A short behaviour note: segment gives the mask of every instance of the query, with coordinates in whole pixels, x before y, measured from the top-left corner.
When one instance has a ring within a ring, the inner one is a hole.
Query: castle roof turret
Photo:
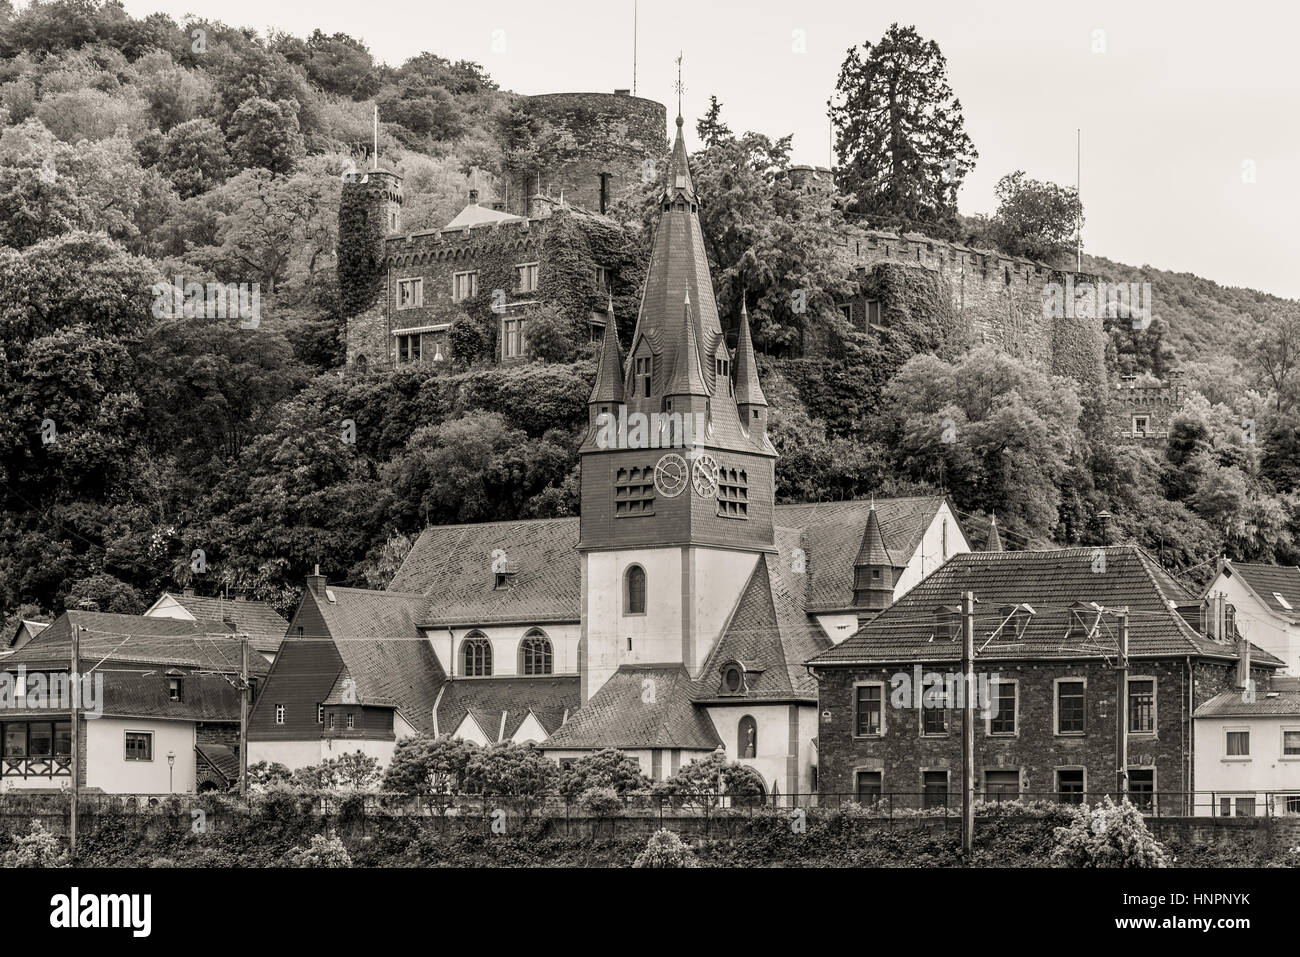
[[[869,566],[893,567],[893,561],[885,545],[874,503],[870,507],[867,521],[859,551],[854,565]]]

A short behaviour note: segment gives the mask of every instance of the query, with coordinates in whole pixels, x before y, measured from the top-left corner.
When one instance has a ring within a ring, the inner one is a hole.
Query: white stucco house
[[[1198,791],[1196,814],[1221,816],[1276,815],[1300,815],[1300,678],[1279,676],[1256,689],[1226,691],[1201,705],[1194,713],[1194,777]]]
[[[1206,597],[1222,595],[1233,608],[1237,630],[1255,644],[1284,661],[1284,674],[1300,676],[1300,567],[1237,563],[1222,559],[1205,593]]]

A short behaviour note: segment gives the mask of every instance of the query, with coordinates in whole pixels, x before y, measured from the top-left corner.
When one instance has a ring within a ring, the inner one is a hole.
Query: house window
[[[396,288],[397,309],[401,310],[421,307],[423,303],[423,280],[419,278],[397,280]]]
[[[615,479],[615,517],[634,517],[654,514],[654,465],[641,467],[621,468],[617,469]]]
[[[346,716],[347,721],[346,726],[348,730],[353,730],[355,725],[355,717],[353,712],[348,712]]]
[[[462,646],[463,672],[464,676],[489,676],[493,674],[492,649],[489,639],[477,633],[465,639]]]
[[[182,699],[181,677],[168,677],[168,699],[172,702],[180,702]]]
[[[646,613],[646,575],[644,569],[639,565],[632,565],[625,571],[625,615],[642,615]]]
[[[285,724],[286,710],[285,705],[281,704],[275,704],[275,722],[277,725],[281,725]]]
[[[327,728],[329,731],[333,731],[335,727],[335,714],[330,712],[327,716]]]
[[[1083,802],[1085,785],[1085,770],[1081,769],[1057,769],[1057,780],[1058,802],[1065,804],[1079,804]]]
[[[553,649],[550,641],[540,630],[534,629],[525,635],[521,643],[521,673],[525,675],[547,675],[553,673]]]
[[[1248,797],[1240,797],[1236,798],[1236,816],[1241,817],[1251,817],[1255,816],[1256,800],[1254,796]]]
[[[594,269],[594,279],[597,290],[607,293],[612,292],[613,278],[613,272],[610,268],[597,265]]]
[[[325,711],[323,703],[317,703],[317,718],[318,724],[324,724]]]
[[[944,770],[936,770],[934,771],[924,771],[922,778],[922,805],[925,809],[946,807],[948,800],[948,772]]]
[[[516,291],[523,293],[536,291],[538,287],[538,263],[534,262],[514,266],[516,286]]]
[[[478,270],[453,273],[453,301],[458,302],[475,297],[478,291]]]
[[[1056,702],[1057,724],[1056,734],[1060,735],[1073,734],[1083,734],[1085,730],[1085,682],[1081,680],[1061,680],[1056,683],[1057,698]]]
[[[1300,756],[1300,729],[1283,729],[1282,734],[1282,752],[1284,757]]]
[[[634,366],[635,382],[638,383],[636,391],[643,397],[649,397],[651,393],[651,357],[637,357]]]
[[[132,761],[153,761],[153,732],[125,731],[125,760]]]
[[[1290,814],[1300,814],[1300,795],[1286,795],[1284,805],[1285,813]]]
[[[1139,678],[1128,680],[1128,729],[1130,733],[1155,733],[1155,713],[1156,703],[1155,680],[1150,678]]]
[[[738,722],[737,737],[737,755],[742,758],[757,758],[757,726],[756,721],[752,716],[746,715]]]
[[[874,804],[880,801],[882,797],[882,771],[857,771],[855,785],[857,803],[864,805]]]
[[[922,713],[922,734],[926,736],[943,736],[949,733],[947,703],[944,699],[942,702],[932,702],[940,706],[933,707],[923,704]]]
[[[747,470],[728,469],[723,468],[718,470],[717,515],[725,517],[743,519],[748,518],[748,493]]]
[[[1134,415],[1132,421],[1132,432],[1138,435],[1145,435],[1149,430],[1149,416],[1145,415]]]
[[[993,692],[996,709],[989,719],[989,736],[1008,736],[1015,735],[1017,731],[1017,702],[1018,682],[1014,681],[999,680],[994,687]]]
[[[1131,803],[1143,810],[1149,810],[1153,808],[1154,798],[1155,768],[1129,768],[1128,773],[1129,793]]]
[[[879,736],[883,734],[883,685],[878,683],[857,685],[855,692],[855,736]]]
[[[985,772],[985,791],[986,799],[992,801],[1015,800],[1019,798],[1020,792],[1020,771],[1016,770],[990,770]]]
[[[396,336],[397,348],[397,363],[407,363],[417,361],[422,357],[422,345],[421,334],[404,334]]]
[[[1250,753],[1250,730],[1227,730],[1226,735],[1226,753],[1228,757],[1248,757]]]
[[[518,318],[502,318],[502,358],[506,359],[520,357],[523,353],[522,319]]]

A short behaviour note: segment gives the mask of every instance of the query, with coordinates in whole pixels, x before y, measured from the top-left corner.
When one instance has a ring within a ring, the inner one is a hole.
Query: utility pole
[[[1116,711],[1118,724],[1117,733],[1117,797],[1122,801],[1128,793],[1127,761],[1128,757],[1128,696],[1127,692],[1128,624],[1128,608],[1117,610],[1118,653],[1117,666],[1117,689],[1118,703]]]
[[[70,717],[71,735],[71,805],[69,829],[69,855],[71,860],[75,862],[77,855],[77,828],[79,808],[79,778],[80,772],[78,718],[80,692],[79,657],[79,642],[80,626],[72,623],[71,628],[70,687],[71,695],[71,713]]]
[[[248,645],[247,635],[241,635],[240,641],[241,649],[241,679],[240,688],[241,692],[240,715],[240,794],[242,799],[247,800],[248,786],[247,736],[249,700]]]
[[[962,735],[963,739],[962,764],[962,839],[963,859],[969,865],[973,842],[974,816],[974,764],[975,718],[974,701],[977,684],[974,674],[974,592],[966,591],[962,597],[962,674],[966,685],[963,703]]]
[[[1081,201],[1081,128],[1077,128],[1076,133],[1077,138],[1076,145],[1076,199]],[[1076,242],[1076,271],[1081,273],[1081,225],[1082,209],[1080,205],[1080,218],[1077,223]]]

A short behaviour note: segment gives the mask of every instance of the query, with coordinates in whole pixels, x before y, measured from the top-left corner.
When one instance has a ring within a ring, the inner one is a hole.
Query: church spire
[[[990,517],[988,537],[985,550],[989,552],[1000,552],[1004,550],[1000,537],[995,514],[991,514]]]

